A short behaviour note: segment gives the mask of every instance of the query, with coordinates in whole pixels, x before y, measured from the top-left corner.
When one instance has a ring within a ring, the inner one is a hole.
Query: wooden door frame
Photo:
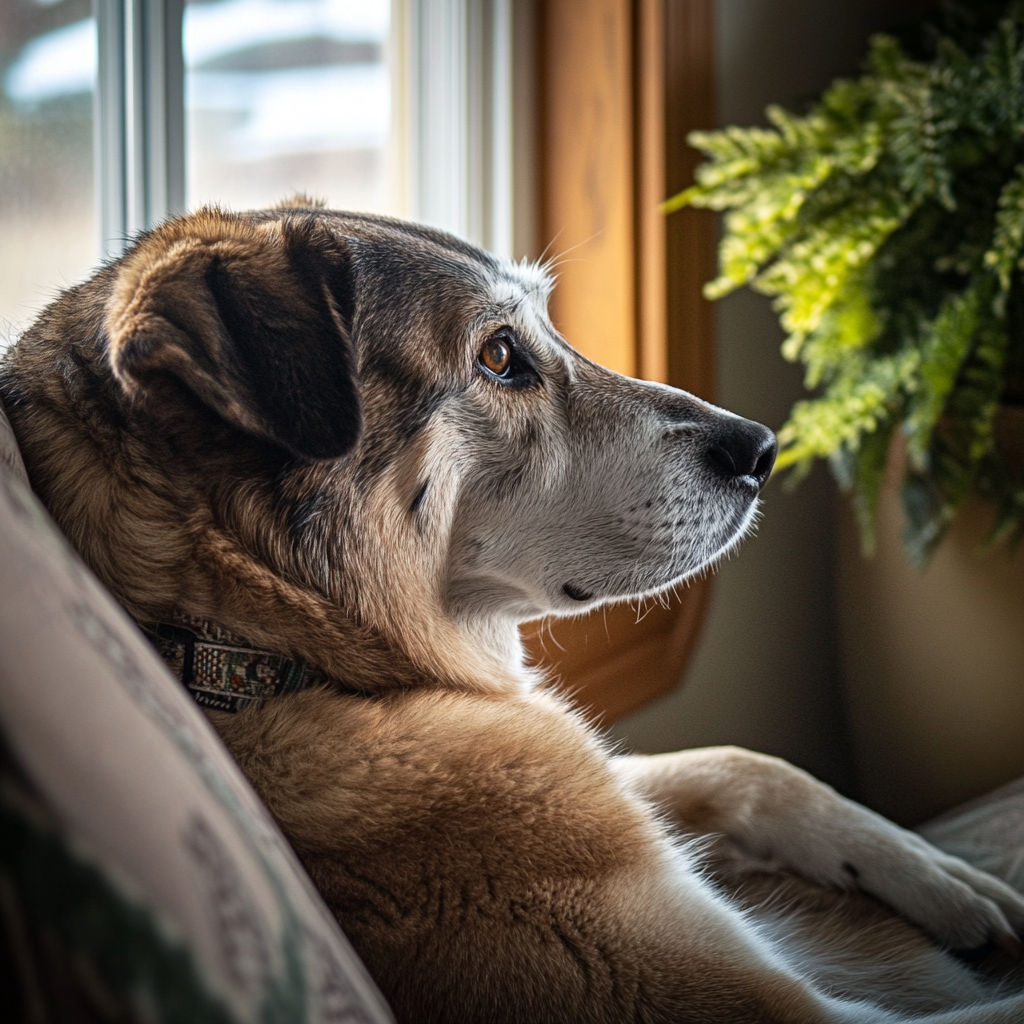
[[[620,372],[669,383],[711,400],[714,390],[714,317],[700,289],[714,274],[716,229],[713,214],[688,209],[665,218],[660,203],[690,183],[698,156],[684,141],[689,130],[715,127],[713,0],[537,0],[536,18],[537,216],[540,239],[554,256],[559,280],[550,304],[554,324],[582,353]],[[608,723],[678,685],[697,639],[710,588],[707,578],[694,581],[665,602],[611,606],[584,617],[525,628],[527,648],[594,717]]]

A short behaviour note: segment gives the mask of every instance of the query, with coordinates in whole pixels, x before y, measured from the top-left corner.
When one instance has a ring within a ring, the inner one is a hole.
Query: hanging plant
[[[977,8],[945,8],[942,32],[932,23],[918,39],[917,53],[884,34],[873,38],[863,76],[834,83],[804,117],[769,107],[769,127],[693,133],[688,140],[706,155],[693,186],[666,203],[666,211],[690,205],[726,212],[719,275],[704,291],[716,299],[746,284],[772,297],[786,335],[782,354],[806,366],[806,384],[816,396],[796,404],[780,433],[779,464],[801,478],[818,458],[828,458],[840,483],[853,491],[865,549],[872,550],[879,495],[893,434],[903,432],[907,465],[902,489],[908,551],[918,562],[927,558],[972,489],[995,504],[994,540],[1017,539],[1024,531],[1024,480],[1009,467],[995,435],[1000,406],[1024,398],[1020,385],[1024,354],[1024,8],[1016,2],[980,24]]]

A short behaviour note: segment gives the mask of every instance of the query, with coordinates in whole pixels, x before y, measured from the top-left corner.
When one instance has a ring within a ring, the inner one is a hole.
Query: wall
[[[763,519],[757,534],[719,572],[702,637],[682,688],[616,724],[611,732],[629,748],[650,752],[718,743],[736,743],[786,757],[849,793],[857,789],[843,693],[836,594],[836,522],[838,499],[828,474],[820,469],[792,493],[773,480],[765,490]],[[716,45],[719,122],[749,126],[762,121],[764,107],[771,102],[794,107],[839,76],[857,71],[869,36],[915,5],[847,0],[719,0],[716,6]],[[778,429],[802,389],[800,368],[786,364],[779,355],[780,331],[766,299],[745,291],[718,303],[718,402]]]
[[[890,484],[882,493],[877,556],[867,561],[859,555],[856,525],[848,511],[840,518],[839,575],[840,620],[850,716],[862,800],[902,824],[913,824],[1024,774],[1024,546],[1011,556],[1003,549],[983,550],[993,516],[980,502],[968,503],[924,571],[911,566],[901,549],[902,513],[896,484],[899,474],[890,472]]]

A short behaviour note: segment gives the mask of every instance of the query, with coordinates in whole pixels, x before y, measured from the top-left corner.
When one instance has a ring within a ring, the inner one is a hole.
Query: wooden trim
[[[668,382],[666,219],[659,206],[666,197],[665,49],[663,45],[665,25],[663,0],[636,0],[634,7],[634,90],[636,115],[634,155],[634,171],[636,251],[635,270],[637,303],[636,374],[648,380]]]
[[[668,290],[666,306],[668,329],[668,382],[711,401],[715,396],[714,353],[715,322],[712,304],[702,296],[703,285],[716,276],[717,226],[714,212],[687,208],[666,217],[666,260],[672,285]],[[672,196],[690,185],[701,155],[685,142],[690,131],[716,127],[713,0],[664,0],[665,80],[665,196]]]
[[[541,234],[557,264],[558,282],[550,307],[553,322],[580,350],[603,365],[630,376],[635,373],[634,220],[633,201],[632,0],[548,0],[542,3],[540,59],[544,68],[543,92],[539,99],[542,126],[541,158],[543,169]]]
[[[555,325],[583,354],[619,372],[668,382],[709,398],[713,390],[713,319],[699,289],[714,273],[714,220],[706,217],[663,216],[659,205],[693,169],[696,155],[685,144],[686,131],[714,125],[712,0],[539,0],[539,233],[557,259],[558,283],[550,306]],[[524,635],[528,648],[596,718],[609,722],[679,684],[696,640],[711,584],[703,579],[684,589],[666,607],[651,601],[639,615],[635,604],[609,607],[580,619],[525,627]]]
[[[551,671],[554,678],[594,720],[607,725],[678,685],[697,641],[710,587],[701,579],[668,604],[639,609],[634,605],[615,605],[575,620],[560,620],[530,625],[523,630],[527,647],[538,662]]]

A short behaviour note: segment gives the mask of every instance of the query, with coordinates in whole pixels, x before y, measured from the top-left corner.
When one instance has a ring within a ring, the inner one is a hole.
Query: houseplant
[[[1024,534],[1024,481],[1008,460],[997,431],[1002,406],[1023,399],[1024,332],[1024,3],[950,5],[905,37],[875,36],[861,77],[835,82],[802,117],[770,107],[769,127],[694,133],[689,141],[706,155],[695,185],[665,204],[669,211],[689,204],[726,212],[718,278],[705,289],[709,297],[719,297],[747,283],[774,298],[786,336],[783,355],[803,362],[814,397],[796,404],[780,435],[780,464],[802,477],[817,458],[828,458],[840,482],[852,489],[865,548],[872,549],[880,488],[896,432],[905,438],[906,468],[902,487],[907,551],[919,562],[927,558],[970,492],[978,492],[996,507],[992,538],[1013,540]]]

